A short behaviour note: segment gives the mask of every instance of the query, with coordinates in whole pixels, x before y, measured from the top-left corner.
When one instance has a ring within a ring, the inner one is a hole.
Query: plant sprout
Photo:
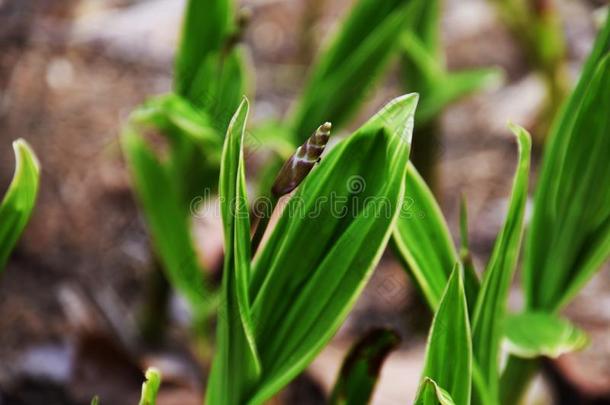
[[[40,167],[38,160],[29,145],[22,138],[13,142],[13,148],[16,162],[14,176],[0,204],[0,273],[4,268],[9,256],[26,226],[32,213],[38,192]]]

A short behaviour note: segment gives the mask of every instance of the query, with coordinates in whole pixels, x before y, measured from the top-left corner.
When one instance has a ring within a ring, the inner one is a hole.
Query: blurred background
[[[163,340],[143,343],[138,328],[140,310],[155,279],[151,275],[154,262],[144,222],[137,208],[118,140],[121,126],[132,109],[151,95],[167,92],[171,89],[173,60],[184,6],[184,0],[0,0],[0,190],[6,190],[15,168],[10,143],[21,136],[29,141],[42,163],[41,187],[35,212],[0,281],[0,404],[88,404],[96,393],[104,404],[136,404],[144,370],[149,364],[159,367],[165,377],[159,404],[201,404],[207,365],[199,361],[188,336],[189,315],[184,302],[171,295]],[[486,0],[445,0],[443,9],[442,38],[449,70],[496,66],[502,73],[502,79],[446,109],[440,120],[440,136],[437,147],[436,192],[454,236],[458,235],[459,197],[465,193],[469,202],[472,251],[478,268],[483,268],[504,217],[517,154],[515,142],[506,127],[508,119],[536,132],[546,84],[532,68],[522,47],[498,17],[495,8]],[[430,320],[429,312],[394,256],[388,252],[340,332],[303,375],[282,393],[275,402],[290,404],[318,404],[332,385],[344,355],[354,339],[375,326],[389,326],[400,332],[403,344],[387,360],[373,402],[377,404],[405,404],[414,398],[424,357],[425,340]],[[244,38],[249,57],[254,123],[284,116],[298,95],[313,59],[353,2],[346,0],[241,0],[241,6],[251,9],[252,16]],[[530,403],[610,404],[610,272],[606,265],[567,308],[564,314],[589,333],[592,341],[586,350],[547,363],[529,395]],[[596,10],[606,2],[599,0],[558,0],[557,4],[566,38],[568,80],[574,81],[594,39]],[[193,230],[207,268],[217,269],[222,260],[222,233],[219,218],[195,217]],[[405,92],[393,66],[350,127],[355,128],[389,99]],[[510,300],[513,308],[521,308],[521,297],[516,286]],[[255,149],[249,163],[255,165],[264,153]],[[539,153],[534,154],[532,186],[538,169]],[[417,151],[418,135],[415,131],[413,148]]]

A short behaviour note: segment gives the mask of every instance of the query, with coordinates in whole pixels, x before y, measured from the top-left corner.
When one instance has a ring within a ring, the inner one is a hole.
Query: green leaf
[[[148,100],[131,113],[130,120],[132,123],[144,126],[148,126],[162,132],[166,136],[171,139],[181,137],[185,137],[194,143],[200,144],[211,149],[218,149],[219,156],[222,145],[222,138],[218,132],[214,127],[208,115],[202,110],[195,107],[186,99],[173,93],[168,93]]]
[[[269,239],[255,259],[250,294],[255,325],[255,334],[263,371],[261,379],[248,404],[260,404],[269,398],[303,370],[336,332],[369,278],[384,249],[403,200],[405,180],[417,95],[407,95],[394,100],[351,136],[335,146],[297,189],[283,211]]]
[[[161,375],[159,371],[155,368],[151,368],[153,367],[147,369],[145,376],[146,380],[142,385],[142,390],[139,405],[155,405],[158,391],[161,383]]]
[[[166,157],[162,163],[179,193],[175,196],[180,199],[186,216],[194,198],[199,197],[207,190],[212,191],[217,187],[218,170],[222,148],[222,137],[219,130],[205,112],[195,107],[187,100],[174,94],[166,94],[149,100],[131,114],[129,123],[140,132],[150,129],[162,135],[167,145]]]
[[[438,385],[435,381],[427,377],[425,377],[420,386],[418,392],[417,397],[414,403],[416,405],[455,405],[455,403],[451,397],[450,394],[440,387]]]
[[[253,330],[254,326],[248,290],[251,275],[250,264],[250,225],[246,190],[243,146],[245,127],[249,109],[248,101],[244,98],[229,125],[223,151],[219,189],[225,241],[225,254],[222,287],[222,300],[218,315],[217,346],[205,401],[211,404],[242,404],[247,399],[246,395],[255,385],[261,375],[261,366],[257,351]]]
[[[402,54],[402,78],[406,88],[414,89],[427,97],[438,82],[445,78],[445,63],[439,38],[440,28],[439,18],[440,10],[440,0],[413,0],[409,8],[409,19],[401,36],[400,43]],[[422,98],[422,104],[427,104],[426,100]],[[418,111],[418,116],[421,115],[421,107]],[[418,121],[418,126],[423,124]]]
[[[229,51],[224,50],[212,53],[205,59],[198,71],[188,92],[187,97],[197,106],[204,109],[213,119],[218,130],[224,132],[233,113],[237,108],[247,87],[247,75],[244,64],[244,53],[242,47],[238,46]]]
[[[364,405],[368,404],[372,395],[384,361],[387,355],[399,345],[400,339],[395,331],[384,329],[374,329],[362,337],[350,350],[343,363],[333,390],[329,403],[333,405]]]
[[[583,66],[580,78],[574,90],[553,125],[551,132],[551,139],[547,148],[548,152],[545,152],[545,160],[550,160],[549,165],[556,162],[554,161],[563,156],[566,150],[566,146],[562,138],[570,136],[571,128],[576,120],[576,115],[574,113],[582,102],[589,86],[600,64],[610,51],[610,18],[607,18],[603,29],[599,32],[592,50]]]
[[[25,140],[19,139],[13,142],[13,148],[16,162],[14,175],[9,187],[0,204],[0,274],[4,268],[10,254],[24,230],[33,211],[39,186],[39,180],[40,166],[35,154]]]
[[[97,395],[93,397],[91,401],[91,405],[99,405],[99,398]]]
[[[446,73],[443,59],[439,61],[440,55],[435,55],[434,50],[428,48],[426,44],[419,35],[410,28],[401,34],[400,43],[400,49],[403,53],[402,62],[402,78],[407,88],[417,88],[426,93],[429,93],[439,79],[444,79]]]
[[[456,264],[447,285],[432,323],[428,339],[423,379],[428,378],[433,380],[446,389],[453,399],[456,405],[470,405],[472,364],[472,351],[471,334],[468,316],[467,304],[463,284],[463,271],[460,265]]]
[[[204,281],[204,274],[195,252],[188,220],[189,211],[184,204],[178,184],[174,181],[166,165],[162,164],[134,126],[127,126],[121,137],[122,145],[139,202],[144,212],[152,238],[152,242],[171,284],[190,304],[197,324],[207,316],[212,302],[212,298]]]
[[[470,253],[468,231],[468,221],[467,204],[465,196],[462,196],[460,203],[460,259],[464,268],[464,279],[465,291],[468,303],[469,317],[472,318],[474,314],[476,303],[480,289],[480,281],[476,272],[472,258]]]
[[[409,12],[408,31],[414,35],[422,44],[434,59],[439,60],[440,64],[444,64],[441,53],[442,49],[440,38],[440,25],[441,3],[439,0],[412,0]]]
[[[610,166],[607,159],[610,148],[610,117],[607,113],[610,108],[610,53],[598,58],[598,51],[601,45],[607,50],[610,39],[610,21],[598,39],[593,53],[589,58],[579,82],[555,128],[545,155],[536,197],[524,271],[524,287],[528,309],[556,311],[568,302],[610,256]],[[592,61],[599,59],[595,69],[590,69]]]
[[[406,197],[399,217],[396,223],[393,233],[393,242],[399,257],[405,262],[408,270],[415,280],[417,285],[433,310],[437,308],[454,264],[458,261],[458,256],[446,223],[441,211],[432,193],[413,165],[409,163],[406,180]]]
[[[359,0],[343,23],[338,33],[325,51],[319,57],[317,64],[315,65],[298,104],[292,121],[296,143],[301,144],[322,122],[331,121],[336,130],[346,123],[361,102],[367,91],[377,79],[392,55],[400,33],[408,15],[409,0],[388,0],[381,2],[374,0]]]
[[[175,79],[174,86],[176,93],[186,97],[192,90],[191,86],[202,64],[210,54],[221,50],[225,40],[232,28],[233,5],[231,0],[188,0],[184,13],[181,38],[175,61]]]
[[[176,93],[187,99],[195,105],[206,110],[218,125],[218,129],[224,133],[229,120],[239,104],[246,87],[246,76],[243,52],[238,42],[244,28],[241,24],[236,25],[234,21],[234,5],[232,0],[189,0],[185,10],[181,41],[176,57],[174,89]]]
[[[505,325],[505,345],[510,353],[522,358],[535,358],[541,356],[556,358],[563,354],[582,349],[589,343],[589,339],[583,331],[573,325],[568,321],[552,314],[541,312],[527,312],[508,316]]]
[[[519,146],[519,160],[513,184],[511,197],[505,222],[496,242],[484,275],[482,285],[478,297],[472,324],[472,331],[474,355],[475,360],[480,369],[483,382],[487,385],[493,404],[498,401],[498,371],[500,340],[503,332],[503,323],[505,316],[505,307],[509,289],[519,253],[523,229],[525,206],[527,197],[530,160],[531,139],[527,131],[515,125],[510,125],[511,129],[516,135]]]

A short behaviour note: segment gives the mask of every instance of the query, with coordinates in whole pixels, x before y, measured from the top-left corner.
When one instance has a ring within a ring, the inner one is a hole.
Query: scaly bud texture
[[[273,185],[272,190],[273,195],[278,198],[293,191],[304,179],[314,166],[319,160],[329,139],[332,126],[330,122],[326,122],[318,128],[310,138],[302,145],[298,147],[296,151],[285,163],[279,173]]]

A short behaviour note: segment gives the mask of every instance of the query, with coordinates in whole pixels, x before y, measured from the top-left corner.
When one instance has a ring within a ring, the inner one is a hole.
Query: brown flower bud
[[[275,197],[278,198],[293,191],[304,179],[319,160],[329,139],[330,131],[332,126],[330,122],[326,122],[318,128],[310,138],[302,145],[298,147],[296,151],[285,163],[279,173],[272,187],[272,192]]]

